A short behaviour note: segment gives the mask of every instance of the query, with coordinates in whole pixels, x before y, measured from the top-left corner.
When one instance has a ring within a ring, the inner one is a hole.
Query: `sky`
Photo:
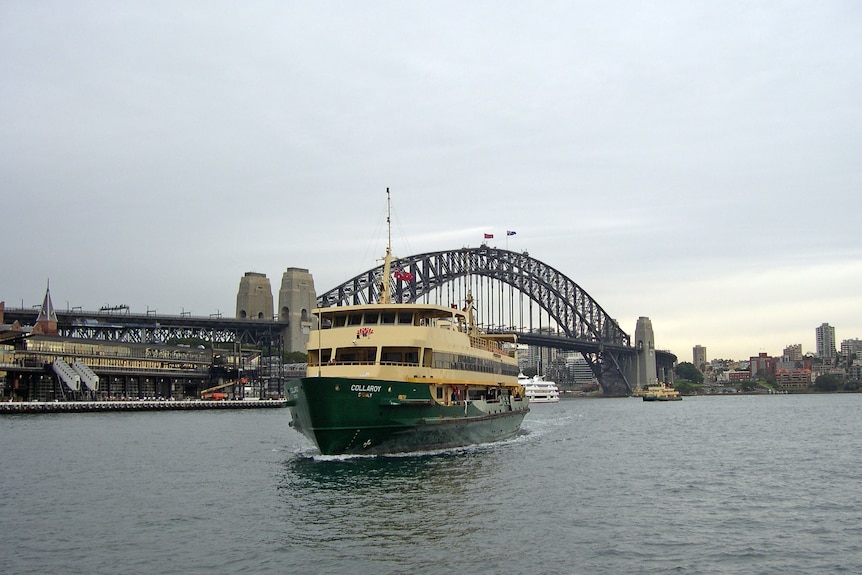
[[[266,1],[0,1],[0,184],[4,230],[0,266],[0,297],[9,308],[41,304],[48,281],[56,309],[128,305],[133,313],[234,315],[239,281],[248,270],[267,274],[276,295],[286,267],[309,268],[319,294],[379,264],[387,187],[392,191],[393,251],[400,256],[479,245],[490,232],[497,247],[523,251],[557,269],[586,290],[631,335],[639,316],[651,318],[657,346],[691,362],[693,345],[706,346],[708,358],[746,359],[761,352],[779,356],[790,343],[814,353],[816,326],[833,325],[837,340],[862,338],[862,3],[854,1],[578,1],[496,2]]]

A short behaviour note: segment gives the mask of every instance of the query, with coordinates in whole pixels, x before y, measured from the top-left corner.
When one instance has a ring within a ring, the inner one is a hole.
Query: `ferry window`
[[[384,347],[381,351],[381,363],[393,363],[419,365],[419,349],[411,347]]]
[[[393,312],[384,312],[382,315],[382,323],[385,324],[394,324],[395,322],[395,313]]]
[[[344,327],[346,324],[347,317],[344,315],[336,315],[334,318],[334,323],[335,327]]]
[[[321,362],[325,363],[329,362],[331,359],[332,354],[332,350],[328,348],[324,349],[320,349]]]
[[[378,323],[378,319],[379,315],[378,312],[365,312],[364,323],[367,325],[375,325]]]
[[[335,362],[338,363],[374,363],[376,359],[376,355],[377,349],[374,347],[350,347],[348,348],[337,348]]]
[[[401,352],[388,350],[385,347],[381,354],[381,363],[402,363],[402,356]]]
[[[358,313],[353,313],[348,316],[348,325],[361,325],[362,315]]]
[[[398,312],[398,324],[413,324],[413,314],[410,312]]]

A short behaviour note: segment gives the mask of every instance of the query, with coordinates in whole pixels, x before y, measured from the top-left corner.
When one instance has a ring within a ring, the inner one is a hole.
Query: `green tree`
[[[842,378],[832,374],[822,374],[815,379],[814,386],[818,391],[833,392],[841,388],[843,382]]]
[[[738,382],[738,385],[741,390],[745,392],[751,392],[758,388],[758,381],[749,380]]]
[[[698,392],[700,386],[686,379],[678,379],[673,383],[673,387],[682,395],[692,395]]]
[[[682,362],[676,365],[675,371],[676,375],[693,383],[698,384],[703,383],[704,376],[691,362]]]

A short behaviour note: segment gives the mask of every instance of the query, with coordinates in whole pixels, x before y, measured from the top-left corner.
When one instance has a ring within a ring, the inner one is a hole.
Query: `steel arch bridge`
[[[515,332],[520,342],[536,346],[579,351],[584,356],[606,395],[628,395],[638,385],[630,380],[632,364],[639,351],[631,345],[631,338],[583,288],[554,268],[532,257],[526,252],[518,253],[483,245],[479,247],[425,253],[397,259],[392,268],[410,274],[395,274],[389,279],[393,301],[403,303],[419,302],[463,306],[469,292],[477,299],[476,313],[480,326],[490,332]],[[317,300],[318,307],[365,304],[380,301],[383,268],[381,264],[320,295]]]

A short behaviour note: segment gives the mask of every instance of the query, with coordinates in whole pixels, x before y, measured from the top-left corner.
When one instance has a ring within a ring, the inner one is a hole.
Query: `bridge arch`
[[[634,390],[627,377],[630,355],[637,352],[631,346],[631,338],[583,288],[556,269],[524,252],[519,253],[483,245],[479,247],[431,252],[400,258],[392,265],[399,272],[388,278],[394,302],[409,303],[437,298],[434,303],[462,305],[468,290],[481,302],[486,298],[492,301],[479,304],[479,321],[488,331],[515,331],[523,343],[580,351],[588,362],[606,394],[623,396]],[[374,303],[380,299],[383,266],[379,265],[318,296],[317,303],[320,307]],[[534,314],[528,313],[526,322],[523,317],[523,305],[514,306],[515,289],[519,299],[526,297],[531,310],[533,303],[546,313],[550,321],[543,327],[540,312],[538,326],[534,322]],[[505,284],[511,287],[508,302],[500,286]]]

